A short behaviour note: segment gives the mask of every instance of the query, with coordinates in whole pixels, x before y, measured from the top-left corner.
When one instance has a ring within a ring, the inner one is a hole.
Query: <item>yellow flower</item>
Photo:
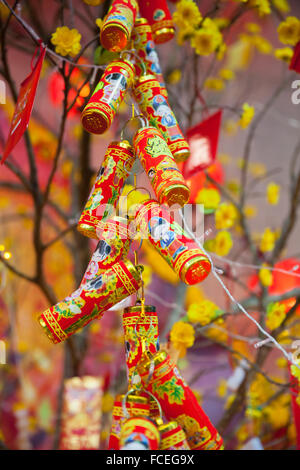
[[[97,6],[104,2],[104,0],[82,0],[87,4],[93,6]]]
[[[271,13],[271,8],[269,0],[252,0],[252,2],[256,7],[260,16],[262,16],[267,15]]]
[[[273,48],[271,43],[268,40],[261,36],[257,35],[258,36],[254,36],[252,41],[258,51],[263,54],[269,54],[271,53]]]
[[[274,54],[274,56],[278,59],[288,63],[288,64],[290,63],[294,53],[292,48],[288,47],[283,47],[285,48],[281,48],[275,49]]]
[[[205,330],[205,336],[214,341],[221,343],[226,343],[228,339],[228,337],[227,332],[218,328],[214,327],[210,327]]]
[[[298,368],[294,363],[292,366],[291,364],[291,371],[292,375],[298,379],[300,382],[300,364]]]
[[[104,413],[108,413],[112,411],[114,403],[114,398],[112,394],[108,392],[105,392],[102,399],[102,412]]]
[[[202,188],[198,193],[196,199],[196,203],[199,204],[203,204],[205,208],[215,210],[218,206],[221,200],[220,195],[217,189],[211,188]]]
[[[259,277],[260,281],[263,286],[268,287],[272,284],[273,280],[273,277],[272,272],[270,269],[266,269],[266,267],[262,267],[259,271]],[[263,266],[267,266],[264,262]]]
[[[225,28],[229,26],[230,22],[229,18],[221,17],[216,17],[218,18],[213,18],[214,23],[215,23],[219,30],[225,29]]]
[[[268,252],[273,250],[275,245],[276,237],[276,233],[271,231],[271,229],[267,227],[264,231],[261,238],[260,245],[260,250],[263,252]]]
[[[213,77],[209,77],[205,80],[204,84],[204,88],[217,91],[221,91],[224,87],[224,82],[221,78]]]
[[[180,28],[177,34],[176,39],[179,46],[182,46],[185,41],[192,38],[195,33],[195,29],[191,26],[188,26],[188,25],[183,28]]]
[[[227,390],[227,381],[225,379],[221,379],[219,382],[217,389],[217,393],[220,398],[224,398],[226,394]]]
[[[230,155],[222,153],[223,154],[219,154],[218,157],[217,156],[219,162],[223,165],[227,165],[231,163],[232,159],[232,157]]]
[[[247,424],[243,424],[243,425],[239,427],[238,431],[236,432],[236,436],[239,442],[243,442],[247,440],[249,435],[249,430]]]
[[[251,106],[247,103],[244,103],[242,107],[243,111],[242,113],[239,121],[239,125],[244,129],[248,127],[252,120],[255,114],[255,110],[253,106]]]
[[[272,205],[277,205],[279,198],[280,190],[280,186],[277,184],[273,182],[272,182],[268,184],[266,194],[268,203]]]
[[[138,209],[139,205],[149,198],[148,194],[138,190],[135,190],[133,185],[126,184],[121,194],[119,202],[119,210],[122,215],[134,213],[136,209]]]
[[[290,10],[290,6],[288,2],[288,0],[272,0],[273,5],[280,11],[283,13],[288,13]]]
[[[103,23],[103,19],[99,18],[98,17],[95,21],[96,24],[100,30],[101,30]]]
[[[176,25],[180,28],[184,28],[185,26],[189,25],[193,27],[198,26],[202,18],[201,14],[196,3],[192,0],[181,0],[177,3],[175,12],[173,14],[173,20]]]
[[[182,74],[180,69],[175,69],[170,73],[168,74],[167,79],[167,83],[172,84],[176,84],[181,80]]]
[[[142,277],[144,284],[145,289],[147,286],[151,284],[152,280],[152,269],[149,265],[143,264],[143,268]]]
[[[230,251],[232,247],[233,243],[231,235],[228,231],[224,230],[223,230],[219,232],[218,233],[214,240],[213,250],[217,255],[222,256],[226,256]]]
[[[221,45],[222,41],[222,35],[218,29],[216,25],[210,18],[206,18],[203,22],[200,29],[196,31],[194,35],[191,40],[191,44],[193,48],[195,48],[196,53],[200,55],[209,55],[217,49]]]
[[[244,210],[244,214],[246,217],[247,218],[251,218],[256,217],[257,213],[257,208],[253,205],[247,204],[249,205],[245,205]]]
[[[52,44],[56,46],[55,48],[55,52],[63,56],[69,55],[72,56],[76,56],[80,52],[81,48],[80,42],[81,36],[77,29],[73,28],[74,29],[70,29],[66,26],[61,27],[57,27],[56,31],[52,35],[51,40]]]
[[[209,323],[215,319],[218,315],[219,308],[212,302],[210,300],[204,299],[204,300],[194,303],[190,305],[187,311],[187,315],[188,319],[191,323],[200,323],[201,325],[205,325]]]
[[[227,47],[225,43],[223,41],[217,48],[216,53],[216,57],[218,61],[224,60],[223,59],[227,50]]]
[[[256,23],[250,22],[245,25],[247,30],[251,33],[258,34],[261,30],[261,26]]]
[[[195,332],[193,326],[187,323],[182,321],[177,321],[172,327],[170,334],[170,339],[174,347],[180,352],[179,357],[184,357],[187,348],[193,346],[195,338]]]
[[[291,16],[290,16],[285,19],[285,21],[281,22],[277,30],[279,38],[280,41],[284,44],[288,44],[293,46],[297,44],[297,43],[300,39],[300,22],[298,18]]]
[[[266,326],[271,330],[273,330],[280,326],[286,315],[285,310],[285,305],[280,303],[281,302],[276,302],[268,305],[267,310],[266,322]]]
[[[264,164],[257,162],[250,162],[249,166],[249,170],[251,174],[255,177],[261,177],[265,175],[266,173],[266,168]]]
[[[219,76],[223,79],[227,81],[233,80],[235,78],[235,74],[232,70],[223,68],[219,72]]]
[[[197,303],[200,301],[204,300],[205,298],[203,293],[199,286],[195,285],[192,285],[187,287],[185,301],[185,308],[188,309],[191,304]]]
[[[215,213],[215,220],[216,228],[219,229],[227,229],[233,226],[236,221],[238,217],[238,213],[235,207],[232,203],[222,203],[217,209]]]

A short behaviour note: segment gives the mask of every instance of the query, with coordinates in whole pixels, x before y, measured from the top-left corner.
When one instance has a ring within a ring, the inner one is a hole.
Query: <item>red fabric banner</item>
[[[190,157],[184,162],[183,169],[183,175],[185,179],[189,179],[197,173],[205,169],[214,163],[216,157],[218,145],[221,122],[222,115],[222,111],[220,110],[186,131],[186,135],[190,148]]]
[[[37,87],[43,62],[46,51],[46,49],[40,44],[39,48],[40,50],[40,54],[34,67],[32,65],[36,52],[32,58],[31,67],[32,70],[29,76],[21,83],[20,90],[14,113],[9,133],[4,150],[1,162],[3,164],[6,159],[23,135],[29,123]]]

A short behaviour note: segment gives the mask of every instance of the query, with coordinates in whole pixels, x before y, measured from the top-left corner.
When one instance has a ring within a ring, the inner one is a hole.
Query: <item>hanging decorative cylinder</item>
[[[146,18],[151,26],[152,31],[155,43],[163,43],[168,41],[172,39],[174,35],[174,28],[171,15],[166,0],[139,0],[140,13],[142,17]]]
[[[135,158],[132,146],[127,141],[123,140],[119,142],[112,142],[108,147],[102,164],[97,174],[95,182],[87,202],[79,220],[77,229],[84,235],[93,238],[99,238],[99,232],[102,232],[103,225],[109,218],[113,216],[120,197],[121,191],[128,176],[132,168]],[[120,229],[121,231],[121,224],[119,224]]]
[[[160,132],[154,127],[145,127],[139,129],[135,135],[133,142],[136,156],[138,157],[150,181],[157,198],[160,204],[166,204],[169,206],[177,205],[182,206],[188,201],[189,197],[190,191],[174,159],[166,142]]]
[[[149,200],[140,205],[135,214],[135,224],[141,238],[146,239],[156,248],[163,257],[179,276],[183,282],[190,285],[200,283],[207,277],[211,270],[211,264],[208,258],[199,247],[196,242],[187,235],[184,230],[179,224],[175,222],[167,208],[160,206],[156,200]]]
[[[104,48],[112,52],[119,52],[126,48],[131,35],[132,30],[138,10],[138,4],[136,0],[113,0],[112,4],[107,14],[104,18],[100,34],[100,42]]]
[[[39,322],[47,335],[55,344],[63,341],[85,326],[91,321],[96,318],[100,318],[104,312],[122,300],[136,292],[141,286],[141,280],[140,273],[134,265],[128,260],[116,263],[100,275],[96,274],[84,283],[71,295],[55,305],[43,312],[39,318]]]
[[[181,376],[178,370],[168,354],[164,351],[159,351],[152,358],[148,358],[138,364],[138,368],[144,388],[152,394],[159,400],[162,409],[167,419],[176,421],[182,428],[186,435],[188,444],[192,450],[218,450],[223,448],[223,444],[222,439],[200,406],[196,398]]]
[[[106,68],[100,80],[87,104],[84,109],[81,115],[81,121],[85,130],[93,134],[102,134],[109,129],[112,123],[120,104],[124,98],[126,91],[132,86],[135,73],[134,65],[125,59],[115,59]]]
[[[148,75],[143,75],[136,81],[132,92],[135,99],[138,104],[141,111],[148,120],[150,124],[158,129],[166,141],[176,162],[184,161],[189,157],[190,153],[189,146],[179,126],[176,118],[166,98],[162,93],[160,84],[156,77],[152,74],[146,74]]]

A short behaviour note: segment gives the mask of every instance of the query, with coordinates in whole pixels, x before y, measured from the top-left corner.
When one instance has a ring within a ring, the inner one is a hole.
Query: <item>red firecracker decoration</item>
[[[123,424],[121,428],[120,441],[120,450],[158,450],[160,441],[160,435],[157,427],[155,423],[149,419],[144,417],[133,417],[126,420]]]
[[[108,448],[110,450],[119,450],[119,446],[120,434],[122,425],[126,419],[123,409],[123,404],[124,394],[116,397],[112,413],[112,422],[109,441]],[[148,417],[150,413],[149,399],[136,393],[128,396],[127,395],[126,406],[127,411],[131,417],[137,416],[142,417]]]
[[[127,260],[116,263],[104,272],[100,269],[94,273],[93,277],[82,283],[76,291],[62,301],[43,312],[39,319],[40,324],[44,329],[48,337],[55,343],[62,342],[82,328],[95,318],[100,318],[104,312],[122,300],[136,292],[141,286],[141,282],[140,273],[130,261]]]
[[[166,0],[139,0],[140,13],[142,17],[146,18],[150,25],[151,26],[154,40],[157,43],[163,43],[168,41],[172,39],[174,35],[174,28],[171,15],[167,4]]]
[[[100,238],[99,230],[101,230],[101,226],[100,222],[104,222],[113,216],[124,184],[132,168],[135,158],[132,146],[126,141],[112,142],[108,147],[102,164],[99,170],[93,187],[85,207],[80,217],[77,228],[83,235],[93,238]]]
[[[190,154],[189,146],[182,133],[175,116],[166,98],[161,92],[160,84],[154,75],[148,74],[139,78],[134,87],[133,92],[134,97],[138,104],[142,112],[146,117],[151,125],[157,128],[161,133],[165,139],[172,153],[174,158],[177,162],[186,160]]]
[[[162,207],[154,200],[148,200],[137,211],[135,218],[136,226],[140,233],[141,237],[149,240],[152,244],[186,284],[196,284],[204,280],[208,275],[211,269],[211,264],[207,257],[198,246],[195,241],[190,238],[179,225],[175,222],[167,208]]]
[[[130,38],[132,29],[134,24],[138,9],[138,5],[136,0],[113,0],[112,4],[103,22],[100,35],[100,40],[103,47],[112,52],[119,52],[126,48],[128,41]]]
[[[89,132],[95,134],[103,134],[111,125],[119,106],[125,95],[127,89],[132,85],[135,72],[134,66],[128,61],[124,59],[116,59],[107,66],[103,74],[90,99],[82,112],[81,118],[83,127]]]
[[[166,142],[160,132],[154,127],[146,127],[138,130],[134,138],[133,142],[135,153],[140,160],[145,171],[150,181],[157,198],[161,204],[166,204],[170,207],[176,204],[183,206],[189,200],[189,190]]]
[[[222,439],[204,412],[191,390],[187,385],[169,356],[165,351],[157,352],[152,358],[146,360],[138,365],[138,369],[143,383],[146,390],[154,395],[159,401],[162,409],[167,419],[176,421],[183,429],[187,437],[188,444],[192,450],[219,450],[223,448],[223,443]],[[149,375],[151,364],[154,364],[154,368],[153,373]]]

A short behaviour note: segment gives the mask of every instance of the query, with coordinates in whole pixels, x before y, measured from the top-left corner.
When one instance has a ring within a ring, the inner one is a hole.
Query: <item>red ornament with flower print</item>
[[[158,400],[167,419],[174,420],[181,426],[185,433],[189,447],[193,450],[220,450],[224,447],[222,439],[199,404],[196,398],[181,376],[176,366],[171,360],[170,356],[164,351],[160,351],[151,358],[147,359],[138,365],[138,370],[140,374],[142,382],[146,390],[151,393]],[[150,373],[151,364],[154,364],[154,369]]]
[[[102,165],[99,170],[93,187],[85,207],[78,222],[78,230],[83,234],[92,238],[100,238],[99,233],[102,231],[103,223],[113,216],[120,196],[121,190],[132,168],[135,157],[131,145],[125,140],[120,142],[112,142],[108,147]]]

